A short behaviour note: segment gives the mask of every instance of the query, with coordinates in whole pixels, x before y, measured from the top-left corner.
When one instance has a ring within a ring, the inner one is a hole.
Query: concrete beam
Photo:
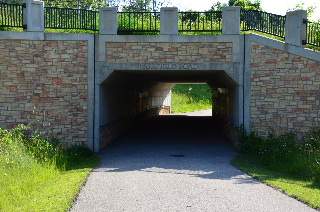
[[[30,32],[44,32],[45,29],[44,24],[45,26],[44,17],[44,2],[43,2],[36,0],[25,0],[24,3],[26,3],[26,7],[24,8],[23,19],[23,24],[27,26],[27,28],[23,31]]]
[[[118,23],[117,12],[117,8],[115,7],[103,7],[99,9],[100,19],[100,25],[99,34],[104,35],[116,35],[117,33]]]
[[[226,7],[222,8],[222,34],[225,35],[239,35],[240,33],[240,9],[242,9],[238,6],[233,6],[229,7]]]
[[[178,33],[178,8],[174,7],[162,7],[160,10],[160,19],[161,25],[160,34],[165,35],[177,35]]]
[[[286,15],[286,31],[285,42],[296,46],[303,46],[303,40],[306,40],[307,36],[307,32],[306,23],[304,23],[304,19],[307,19],[307,11],[303,10],[298,10],[296,11],[287,12]]]

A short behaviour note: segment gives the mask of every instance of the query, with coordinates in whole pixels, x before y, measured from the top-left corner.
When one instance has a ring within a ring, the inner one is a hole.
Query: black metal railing
[[[180,12],[178,13],[179,19],[179,32],[192,32],[190,31],[199,32],[222,32],[222,12],[220,11],[214,11],[212,12]]]
[[[20,27],[24,28],[27,26],[24,26],[23,21],[23,9],[25,6],[25,4],[18,4],[4,3],[0,3],[0,32],[2,27]]]
[[[285,37],[285,24],[286,16],[277,15],[261,11],[255,10],[248,10],[246,11],[241,11],[241,30],[244,31],[249,31],[251,30],[260,32],[272,35],[283,38]]]
[[[89,30],[98,31],[99,22],[98,17],[99,19],[99,15],[98,11],[80,9],[62,8],[52,7],[45,7],[44,14],[45,12],[45,28],[58,29],[76,29]]]
[[[156,34],[160,33],[160,12],[118,12],[118,34],[129,34],[135,32],[141,33],[142,32],[152,32]]]
[[[320,47],[320,22],[311,22],[306,20],[305,22],[307,26],[307,39],[304,44],[307,44]]]

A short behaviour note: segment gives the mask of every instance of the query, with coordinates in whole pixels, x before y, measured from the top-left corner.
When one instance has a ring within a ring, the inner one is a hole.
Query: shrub
[[[308,137],[300,141],[294,133],[286,133],[286,134],[277,136],[273,134],[270,134],[266,137],[257,136],[254,132],[249,134],[241,126],[238,130],[238,146],[239,151],[246,154],[250,154],[257,157],[262,164],[271,169],[292,174],[305,176],[313,178],[320,183],[320,129],[313,129]]]

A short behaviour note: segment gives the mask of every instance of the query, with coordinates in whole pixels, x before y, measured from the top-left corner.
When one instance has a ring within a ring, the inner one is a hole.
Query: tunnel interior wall
[[[233,143],[237,142],[236,126],[240,126],[239,119],[238,114],[239,116],[239,108],[241,108],[239,104],[239,88],[237,85],[236,87],[220,88],[212,88],[212,113],[216,121],[220,123],[217,125],[220,129]]]
[[[128,88],[115,88],[102,85],[100,89],[100,127],[100,148],[102,148],[116,139],[120,135],[132,128],[136,126],[144,120],[153,116],[166,113],[170,113],[171,101],[171,89],[159,89],[152,87],[148,89],[145,88],[141,89],[141,86],[134,84]]]

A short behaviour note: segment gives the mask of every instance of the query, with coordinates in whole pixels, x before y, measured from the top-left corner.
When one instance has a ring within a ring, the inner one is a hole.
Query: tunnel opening
[[[175,114],[177,113],[181,113],[197,111],[203,111],[202,114],[193,113],[189,113],[189,115],[202,115],[204,116],[212,114],[212,88],[206,83],[177,83],[172,89],[171,112]]]
[[[161,131],[165,131],[148,121],[158,122],[161,118],[161,126],[171,126],[172,122],[176,122],[194,124],[194,129],[202,130],[195,126],[206,126],[198,123],[203,123],[220,128],[219,131],[229,135],[229,127],[241,125],[242,120],[240,114],[242,102],[241,92],[241,88],[224,70],[185,70],[181,71],[169,70],[114,70],[99,86],[99,133],[100,137],[98,146],[100,150],[111,143],[124,133],[140,125],[146,128],[153,126]],[[209,91],[212,98],[212,117],[202,119],[186,117],[178,120],[177,118],[160,116],[158,115],[172,113],[172,88],[178,84],[207,84],[210,89]],[[174,130],[183,131],[186,127],[178,128]],[[150,130],[141,130],[146,133],[155,131]],[[181,132],[180,136],[184,136],[186,133]],[[214,128],[208,127],[212,130]]]

